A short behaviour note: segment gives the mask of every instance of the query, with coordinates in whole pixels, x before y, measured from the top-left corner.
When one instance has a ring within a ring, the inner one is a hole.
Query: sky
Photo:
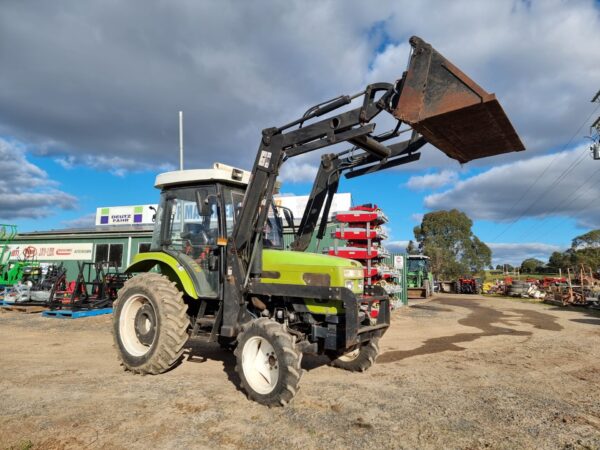
[[[600,114],[600,104],[590,102],[600,87],[600,2],[589,0],[473,1],[277,1],[89,0],[23,1],[3,0],[0,17],[0,223],[16,223],[22,232],[91,225],[97,207],[155,203],[158,192],[152,187],[156,174],[178,167],[178,110],[184,111],[185,167],[204,168],[217,161],[250,170],[264,128],[281,125],[301,116],[308,107],[342,94],[354,94],[373,81],[395,82],[406,68],[412,34],[422,37],[489,92],[495,93],[528,150],[460,164],[428,144],[419,162],[341,183],[340,192],[352,192],[354,203],[377,203],[389,217],[390,249],[403,249],[425,212],[456,207],[474,220],[473,232],[493,250],[494,264],[517,263],[530,256],[546,260],[552,251],[567,249],[572,238],[598,226],[600,222],[600,161],[592,161],[588,150],[590,125]],[[316,153],[288,161],[281,171],[283,193],[308,194],[320,155]],[[384,118],[378,126],[379,133],[394,123]]]

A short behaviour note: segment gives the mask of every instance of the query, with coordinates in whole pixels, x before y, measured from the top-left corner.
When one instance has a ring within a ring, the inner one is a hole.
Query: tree
[[[410,255],[418,254],[419,253],[417,248],[413,240],[409,240],[409,242],[406,249],[406,252]]]
[[[491,251],[487,245],[480,240],[473,234],[471,229],[473,224],[470,218],[462,212],[455,209],[448,211],[438,211],[425,214],[420,226],[415,227],[414,232],[420,251],[430,258],[432,271],[442,278],[452,279],[465,274],[479,272],[491,264]]]
[[[589,249],[600,249],[600,229],[597,229],[576,237],[572,240],[572,244],[571,248],[574,250]]]
[[[558,271],[559,269],[564,270],[572,266],[572,253],[568,251],[564,252],[560,252],[556,251],[551,254],[549,259],[548,266]]]
[[[545,266],[544,262],[539,260],[535,258],[529,258],[522,261],[520,269],[521,273],[527,273],[531,274],[533,273],[540,272]]]
[[[597,229],[573,238],[571,247],[564,252],[553,252],[549,259],[548,265],[556,270],[561,269],[565,271],[569,268],[576,270],[582,265],[592,268],[592,270],[598,270],[600,267],[600,229]]]

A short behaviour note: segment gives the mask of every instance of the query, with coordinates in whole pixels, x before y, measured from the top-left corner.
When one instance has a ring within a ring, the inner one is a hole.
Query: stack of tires
[[[508,286],[507,293],[508,296],[518,297],[522,297],[527,296],[528,291],[530,286],[529,283],[522,281],[514,280],[510,286]]]

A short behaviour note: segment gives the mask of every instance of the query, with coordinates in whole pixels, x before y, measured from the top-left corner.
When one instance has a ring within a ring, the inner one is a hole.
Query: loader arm
[[[388,146],[391,152],[389,157],[384,160],[380,160],[365,152],[356,155],[352,154],[355,148],[335,154],[327,154],[323,156],[294,241],[291,244],[291,249],[297,251],[306,251],[309,245],[317,224],[319,225],[316,237],[319,242],[324,237],[332,201],[339,185],[340,176],[345,172],[345,178],[354,178],[389,168],[417,161],[420,157],[419,149],[427,143],[425,139],[413,133],[412,139]],[[397,136],[397,131],[382,139],[386,140]]]
[[[346,151],[323,160],[294,246],[298,250],[305,249],[324,205],[327,213],[343,170],[348,178],[359,176],[419,160],[418,151],[426,142],[430,142],[449,156],[463,163],[476,158],[525,149],[494,95],[487,93],[420,38],[412,37],[410,41],[413,51],[407,69],[396,83],[376,83],[368,85],[365,90],[352,96],[344,95],[312,107],[301,117],[281,127],[264,129],[242,206],[237,217],[227,248],[225,295],[241,306],[246,296],[252,293],[251,275],[261,277],[262,233],[281,166],[287,159],[348,141],[354,146],[352,152]],[[371,122],[382,110],[392,114],[399,122],[393,131],[374,136],[375,123]],[[387,146],[384,141],[397,137],[402,122],[414,130],[409,140]],[[235,330],[228,328],[239,321],[240,317],[227,317],[227,312],[223,322],[223,334],[235,335]],[[333,114],[358,99],[362,99],[361,106]],[[323,234],[325,225],[322,221],[319,232]],[[331,113],[328,118],[313,120]]]

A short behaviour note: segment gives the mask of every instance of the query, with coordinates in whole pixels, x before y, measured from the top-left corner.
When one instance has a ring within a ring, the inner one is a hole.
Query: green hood
[[[340,257],[314,253],[279,250],[268,250],[263,250],[263,267],[267,271],[266,266],[281,265],[314,266],[337,267],[350,268],[355,267],[359,268],[363,266],[359,262]]]
[[[283,284],[308,285],[339,287],[345,287],[345,280],[352,279],[358,281],[353,290],[359,290],[358,280],[362,280],[363,275],[362,266],[359,262],[339,257],[312,253],[277,250],[263,250],[262,282],[266,283]],[[355,269],[353,275],[343,274],[348,269]]]

